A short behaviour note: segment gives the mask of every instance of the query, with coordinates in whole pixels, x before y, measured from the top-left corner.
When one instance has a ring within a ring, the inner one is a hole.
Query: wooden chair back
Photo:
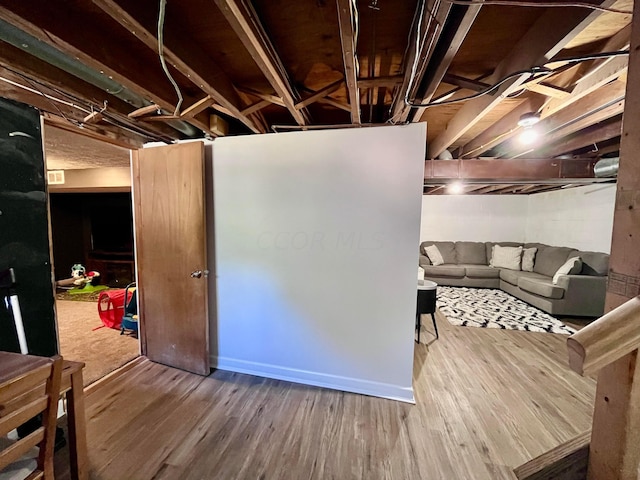
[[[0,471],[15,462],[35,446],[40,447],[37,462],[37,468],[27,479],[32,480],[42,478],[46,480],[54,478],[53,467],[53,462],[58,400],[59,396],[62,370],[62,357],[57,356],[50,359],[42,365],[12,379],[0,386],[0,437],[6,436],[10,432],[36,416],[42,413],[42,425],[27,436],[8,446],[0,451]]]

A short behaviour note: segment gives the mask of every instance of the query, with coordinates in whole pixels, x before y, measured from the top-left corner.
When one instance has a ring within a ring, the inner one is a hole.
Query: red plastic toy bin
[[[119,328],[124,315],[125,295],[125,289],[114,289],[112,290],[106,290],[100,293],[98,301],[98,309],[99,315],[103,323],[107,327],[117,329]],[[130,291],[128,296],[130,300],[132,292]]]

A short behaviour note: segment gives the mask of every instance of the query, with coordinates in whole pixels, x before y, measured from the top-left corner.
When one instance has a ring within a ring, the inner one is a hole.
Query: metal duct
[[[613,157],[611,158],[604,158],[598,161],[594,166],[594,175],[597,177],[616,177],[619,169],[619,157]]]
[[[153,104],[141,96],[105,75],[91,68],[10,24],[0,19],[0,39],[29,54],[39,59],[71,74],[121,99],[136,108],[147,106]],[[186,122],[178,120],[165,122],[187,136],[192,137],[201,136],[201,131]]]

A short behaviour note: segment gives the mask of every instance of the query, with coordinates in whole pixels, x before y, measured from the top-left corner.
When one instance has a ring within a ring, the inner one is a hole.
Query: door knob
[[[195,270],[189,275],[193,278],[201,278],[203,273],[201,270]]]

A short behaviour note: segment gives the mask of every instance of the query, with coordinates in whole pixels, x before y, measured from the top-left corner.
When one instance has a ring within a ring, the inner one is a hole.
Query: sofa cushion
[[[489,263],[492,257],[492,249],[494,245],[506,246],[510,246],[515,247],[522,246],[522,243],[512,242],[485,242],[485,248],[486,252],[487,264],[491,264]]]
[[[453,265],[427,266],[423,266],[425,273],[425,278],[429,278],[434,276],[447,277],[452,277],[463,278],[465,275],[465,268],[461,266]]]
[[[481,242],[469,242],[459,241],[455,243],[457,259],[457,264],[463,264],[488,265],[486,253],[485,244]]]
[[[441,265],[445,263],[443,258],[437,246],[435,245],[430,245],[425,248],[426,253],[429,259],[431,264],[435,266]]]
[[[545,280],[551,281],[551,278],[534,272],[529,272],[517,271],[505,269],[500,269],[500,279],[513,285],[518,285],[518,280],[521,278],[529,278]]]
[[[570,254],[575,252],[575,250],[567,247],[559,247],[548,246],[540,248],[537,252],[533,271],[547,276],[552,277],[556,272],[567,260]]]
[[[555,299],[559,299],[563,298],[565,290],[561,286],[555,285],[547,279],[531,278],[524,277],[519,279],[517,284],[519,288],[525,291],[548,298]]]
[[[609,255],[605,253],[587,251],[586,253],[581,251],[576,254],[581,258],[583,263],[582,274],[592,276],[604,276],[608,275],[609,263]]]
[[[491,260],[491,266],[498,268],[504,268],[512,270],[521,270],[522,246],[514,247],[508,247],[497,245],[493,246],[493,252]]]
[[[558,280],[561,275],[576,275],[580,273],[582,269],[582,262],[580,258],[576,256],[568,259],[556,272],[553,277],[552,282],[553,284],[557,284]]]
[[[523,271],[528,271],[532,273],[535,261],[535,256],[537,252],[538,248],[536,247],[529,247],[523,249],[522,256],[522,265],[521,267]]]
[[[500,273],[500,269],[495,268],[485,265],[480,265],[462,264],[458,266],[462,266],[465,268],[466,276],[472,278],[499,278]]]

